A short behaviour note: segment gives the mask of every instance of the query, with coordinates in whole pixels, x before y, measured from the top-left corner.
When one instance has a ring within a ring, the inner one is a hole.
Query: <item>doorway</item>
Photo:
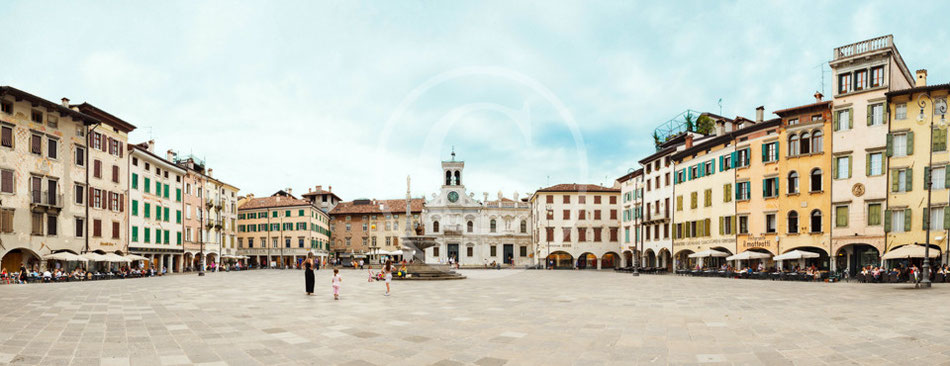
[[[503,255],[504,255],[503,259],[505,264],[509,264],[509,265],[513,264],[513,244],[503,244]]]
[[[448,244],[448,250],[447,254],[449,256],[446,258],[451,259],[457,261],[459,257],[459,244]]]

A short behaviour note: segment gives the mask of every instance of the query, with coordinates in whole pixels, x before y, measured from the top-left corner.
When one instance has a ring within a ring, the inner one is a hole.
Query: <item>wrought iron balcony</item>
[[[47,191],[31,191],[31,205],[35,207],[63,208],[63,194],[57,194],[54,190],[53,192]]]

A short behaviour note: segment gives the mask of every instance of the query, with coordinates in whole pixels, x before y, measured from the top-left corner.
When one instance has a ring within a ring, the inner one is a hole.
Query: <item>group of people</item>
[[[104,277],[115,278],[142,277],[162,275],[164,272],[158,272],[153,269],[146,270],[140,268],[136,269],[125,266],[120,267],[103,271],[95,270],[87,270],[81,267],[77,267],[70,271],[62,268],[48,268],[42,271],[39,270],[34,266],[31,270],[22,265],[17,272],[8,272],[5,268],[0,271],[0,283],[9,284],[26,284],[32,282],[43,282],[45,283],[67,281],[76,281],[100,279]]]
[[[915,264],[906,265],[902,264],[897,267],[888,268],[884,266],[875,266],[867,265],[860,270],[860,273],[867,282],[877,283],[888,282],[889,277],[895,276],[901,281],[910,281],[914,283],[918,283],[922,281],[923,277],[923,271]],[[932,274],[939,274],[945,277],[950,274],[950,268],[947,263],[932,270]]]
[[[317,260],[312,254],[308,254],[307,258],[303,263],[305,274],[305,291],[308,297],[314,295],[315,280],[314,269],[318,267]],[[391,292],[391,283],[394,268],[391,260],[387,260],[382,268],[381,274],[385,282],[386,288],[384,296],[389,296]],[[338,268],[334,268],[331,280],[331,287],[333,292],[334,300],[339,300],[343,280]],[[363,267],[364,263],[361,259],[359,262],[359,269]],[[354,263],[354,268],[356,267],[356,263]]]

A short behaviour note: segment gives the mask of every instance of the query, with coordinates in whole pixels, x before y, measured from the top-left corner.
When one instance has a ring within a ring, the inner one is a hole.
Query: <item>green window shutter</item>
[[[181,210],[176,210],[176,223],[181,223]]]
[[[132,200],[131,203],[131,212],[132,216],[137,216],[138,214],[138,201],[134,200]]]
[[[735,151],[731,153],[731,160],[732,162],[730,168],[738,166],[737,163],[737,159],[738,153],[739,152]]]
[[[711,165],[710,174],[714,174],[716,171],[716,161],[717,160],[713,159],[709,161]]]
[[[146,227],[147,228],[143,228],[144,234],[144,243],[150,243],[150,229]]]
[[[773,187],[774,191],[774,195],[776,198],[779,194],[780,190],[780,179],[777,177],[773,178],[772,178],[774,182]]]
[[[150,182],[151,184],[150,178],[146,178],[148,177],[144,178],[144,190],[146,193],[150,193]]]
[[[950,206],[947,206],[943,208],[944,212],[944,220],[943,229],[947,230],[950,229]]]
[[[132,175],[131,184],[133,189],[137,189],[138,187],[138,176],[136,173],[132,173]]]
[[[727,202],[729,201],[730,193],[728,188],[728,184],[725,184],[723,187],[723,202]]]
[[[166,183],[164,186],[164,198],[169,198],[169,187]]]
[[[950,188],[950,165],[945,165],[945,184],[943,188]]]
[[[924,208],[923,210],[922,223],[922,228],[923,230],[927,230],[929,225],[930,212],[929,208]]]
[[[851,178],[852,176],[853,157],[852,156],[848,156],[847,161],[848,161],[847,174],[847,178]]]
[[[762,144],[761,146],[762,152],[761,150],[762,156],[762,160],[763,162],[768,161],[769,155],[768,157],[767,148],[768,144]]]
[[[747,199],[751,197],[751,181],[749,181],[745,186],[745,195],[747,198]]]
[[[849,114],[849,122],[848,120],[849,129],[853,129],[853,117],[854,113],[853,112],[853,108],[849,108],[848,111],[849,111],[848,116]]]
[[[718,224],[719,230],[719,234],[720,236],[724,235],[724,226],[723,228],[724,222],[724,217],[720,216],[719,219],[719,226]]]
[[[180,245],[182,244],[182,234],[181,232],[177,232],[176,234],[177,238],[177,244]]]
[[[890,170],[891,174],[891,178],[892,182],[891,183],[892,187],[891,188],[891,192],[898,192],[899,188],[899,171],[896,169],[892,169]]]
[[[907,168],[906,170],[907,172],[905,176],[906,176],[906,181],[905,183],[906,187],[906,191],[909,192],[913,190],[913,183],[912,185],[913,179],[913,169],[911,168]]]
[[[833,123],[833,127],[834,131],[836,131],[840,130],[839,125],[839,111],[835,111],[832,115]]]
[[[177,202],[181,202],[181,188],[177,188],[176,191],[176,200]]]
[[[931,180],[930,173],[931,175],[930,167],[924,167],[924,182],[923,180],[924,189],[926,190],[928,184]]]
[[[731,234],[736,234],[737,232],[737,217],[738,216],[735,215],[731,216],[732,220],[731,219],[732,226]]]
[[[767,179],[763,179],[762,182],[762,187],[763,197],[767,197],[768,196],[768,192],[766,189],[766,182],[769,180]]]
[[[890,158],[893,154],[893,135],[889,132],[886,136],[886,156]]]
[[[164,220],[162,221],[168,222],[170,217],[169,213],[169,209],[170,208],[166,207],[164,209]]]
[[[871,154],[869,153],[867,154],[866,155],[866,176],[870,176],[871,174]]]
[[[149,203],[144,203],[144,217],[146,218],[150,218],[151,216],[151,207]]]
[[[890,232],[891,230],[891,223],[892,219],[891,215],[891,210],[887,209],[889,210],[885,210],[884,215],[884,226],[885,232]]]
[[[723,165],[724,159],[724,155],[720,155],[718,161],[719,159],[719,172],[725,171],[724,170],[724,163]]]
[[[914,150],[914,131],[910,131],[906,133],[906,145],[907,155],[912,155]]]
[[[134,226],[132,226],[131,231],[131,241],[133,242],[137,242],[138,240],[138,227]]]
[[[911,229],[912,217],[912,210],[908,208],[904,210],[904,231],[908,233]]]
[[[165,231],[164,232],[164,242],[165,244],[169,244],[170,243],[169,236],[170,232],[167,230]]]
[[[872,124],[872,105],[868,104],[870,105],[867,105],[867,126],[871,126]]]
[[[832,168],[831,175],[832,179],[837,179],[838,165],[838,158],[836,157],[832,157]]]

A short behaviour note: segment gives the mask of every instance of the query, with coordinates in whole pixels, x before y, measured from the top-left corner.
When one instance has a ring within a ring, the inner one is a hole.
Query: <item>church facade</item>
[[[425,224],[425,235],[435,237],[438,244],[426,250],[426,262],[431,263],[447,263],[451,260],[456,261],[463,267],[482,266],[493,263],[520,266],[528,266],[537,264],[532,245],[531,234],[530,203],[519,200],[517,192],[510,198],[505,198],[500,191],[496,200],[490,200],[485,192],[482,201],[476,200],[474,193],[468,193],[463,183],[464,161],[456,161],[454,151],[451,160],[442,162],[443,178],[440,191],[434,194],[426,201],[423,213]]]

